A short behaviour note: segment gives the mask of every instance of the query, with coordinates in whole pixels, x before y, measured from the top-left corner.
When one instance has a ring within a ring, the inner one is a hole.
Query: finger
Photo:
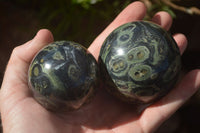
[[[172,17],[166,12],[162,11],[157,13],[156,13],[152,19],[152,21],[158,24],[162,27],[167,30],[169,30],[172,24]],[[180,34],[176,34],[173,36],[179,48],[181,54],[183,54],[183,53],[185,50],[187,46],[187,39],[184,35],[179,33]]]
[[[8,86],[13,85],[9,82],[14,83],[18,81],[21,82],[26,76],[29,65],[32,59],[37,52],[43,47],[47,44],[53,41],[53,37],[50,31],[43,29],[44,30],[40,30],[32,40],[22,45],[15,48],[12,53],[10,59],[8,63],[4,77],[3,83],[7,83],[9,84]]]
[[[168,13],[164,11],[161,11],[157,13],[153,16],[152,21],[156,23],[162,27],[167,30],[169,30],[172,24],[172,17],[171,17],[169,13],[168,15]]]
[[[156,13],[152,19],[152,21],[158,24],[162,27],[167,30],[169,30],[172,24],[172,17],[166,12],[162,11],[157,13]],[[173,36],[176,42],[177,43],[181,54],[183,54],[183,53],[187,46],[187,39],[184,35],[179,33],[180,34],[176,34]]]
[[[144,4],[141,2],[133,2],[133,3],[127,6],[115,19],[102,33],[98,36],[90,46],[88,49],[93,55],[97,60],[99,53],[99,52],[103,42],[108,35],[116,28],[125,23],[127,23],[129,22],[143,19],[143,16],[144,18],[146,12],[146,8]]]
[[[180,34],[176,34],[173,36],[179,48],[181,55],[182,55],[185,50],[187,46],[187,39],[185,35],[178,33]]]
[[[182,105],[197,91],[200,86],[200,70],[194,70],[190,72],[182,79],[182,80],[177,87],[172,90],[168,95],[164,97],[159,101],[153,105],[147,108],[143,113],[141,117],[141,121],[140,121],[143,127],[143,129],[147,129],[147,131],[151,131],[155,130],[155,127],[157,127],[163,122],[167,119]]]
[[[6,96],[8,94],[7,92],[11,93],[16,92],[20,92],[27,93],[27,92],[26,88],[25,90],[21,89],[26,87],[21,87],[19,91],[14,88],[19,85],[23,85],[27,86],[27,73],[29,65],[36,52],[49,42],[53,41],[53,37],[51,33],[47,30],[40,30],[34,38],[34,39],[14,49],[12,53],[6,69],[2,85],[1,90],[6,92]]]
[[[14,50],[15,53],[12,54],[17,54],[18,57],[24,61],[28,63],[30,63],[35,54],[46,45],[49,43],[50,43],[53,41],[53,37],[52,33],[49,30],[45,29],[41,29],[43,30],[39,30],[35,37],[34,38],[34,39],[28,42],[23,45],[16,47]],[[11,60],[13,59],[11,55]]]

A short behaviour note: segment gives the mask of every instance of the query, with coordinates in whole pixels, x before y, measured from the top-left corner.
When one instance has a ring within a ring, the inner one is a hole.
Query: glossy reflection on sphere
[[[94,58],[85,48],[78,44],[74,42],[68,41],[58,41],[48,45],[41,50],[35,57],[32,62],[29,68],[29,80],[28,78],[30,88],[33,90],[36,100],[46,108],[55,111],[65,111],[77,109],[83,104],[87,102],[94,93],[95,91],[95,87],[97,83],[97,76],[98,72],[96,60]]]
[[[176,43],[172,37],[163,29],[159,26],[150,22],[144,21],[137,21],[135,22],[127,23],[114,30],[106,39],[103,44],[101,49],[99,58],[100,70],[102,74],[102,78],[108,86],[107,88],[109,92],[121,99],[133,103],[149,103],[154,101],[167,94],[168,91],[173,88],[178,79],[180,73],[181,67],[181,59],[179,50]]]

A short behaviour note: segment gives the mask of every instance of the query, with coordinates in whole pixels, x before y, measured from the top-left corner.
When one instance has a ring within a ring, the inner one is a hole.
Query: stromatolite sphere
[[[99,58],[100,68],[102,78],[107,85],[107,89],[113,94],[119,98],[130,103],[145,104],[155,101],[165,95],[173,88],[178,79],[180,73],[181,67],[181,59],[179,49],[176,43],[172,37],[163,29],[159,26],[153,23],[145,21],[138,21],[129,23],[123,25],[114,30],[106,39],[101,49]]]
[[[29,68],[29,85],[33,92],[35,99],[46,108],[53,111],[65,111],[77,109],[82,105],[87,102],[94,93],[97,82],[98,67],[95,59],[85,48],[78,44],[74,42],[68,41],[58,41],[50,44],[45,47],[40,51],[38,53],[33,60]]]

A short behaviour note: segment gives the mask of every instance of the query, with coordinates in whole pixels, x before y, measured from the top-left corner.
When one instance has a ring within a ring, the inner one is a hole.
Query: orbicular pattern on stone
[[[173,88],[178,79],[180,73],[181,67],[181,59],[179,50],[176,43],[172,37],[163,29],[159,26],[150,22],[144,21],[138,21],[136,22],[128,23],[121,26],[113,31],[107,38],[103,44],[100,53],[99,62],[101,71],[106,76],[102,76],[108,86],[108,90],[115,95],[121,99],[126,101],[147,103],[159,98],[166,94],[169,90]]]
[[[47,108],[53,110],[67,110],[79,108],[83,104],[88,100],[94,92],[97,81],[97,74],[98,70],[96,61],[92,55],[83,47],[79,44],[74,42],[68,41],[59,41],[52,43],[42,49],[36,56],[33,60],[30,66],[29,71],[29,84],[30,88],[34,91],[35,96],[38,101]]]

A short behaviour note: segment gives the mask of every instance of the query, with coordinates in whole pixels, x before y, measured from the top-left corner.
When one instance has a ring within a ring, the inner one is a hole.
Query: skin
[[[152,105],[148,107],[140,114],[138,114],[134,107],[121,102],[106,93],[103,86],[99,87],[97,94],[91,102],[92,103],[86,105],[79,110],[73,112],[63,113],[54,113],[48,111],[35,101],[30,90],[29,90],[27,82],[27,74],[29,65],[35,54],[44,46],[53,41],[53,36],[50,31],[44,29],[39,31],[33,39],[26,43],[15,48],[12,53],[6,69],[0,92],[0,108],[4,133],[29,133],[33,132],[42,133],[134,133],[132,132],[141,133],[153,132],[159,127],[161,123],[167,119],[196,92],[200,85],[200,70],[193,70],[184,75],[175,88],[167,95]],[[116,18],[93,42],[88,49],[94,56],[97,60],[99,54],[100,48],[104,40],[109,34],[113,30],[120,25],[131,21],[140,20],[144,17],[146,10],[145,6],[140,2],[134,2],[125,8]],[[165,12],[158,12],[152,19],[152,21],[157,23],[167,30],[169,29],[172,23],[171,17]],[[174,37],[182,54],[186,48],[187,40],[183,34],[176,34]]]

